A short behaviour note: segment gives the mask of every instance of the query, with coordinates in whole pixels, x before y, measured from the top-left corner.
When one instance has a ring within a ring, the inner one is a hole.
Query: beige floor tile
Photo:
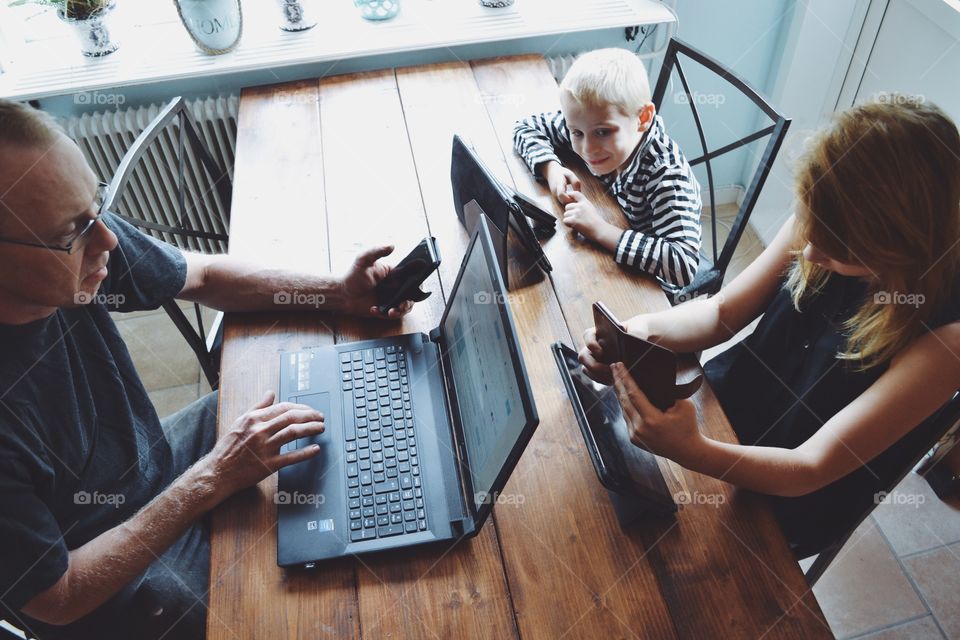
[[[148,394],[156,409],[158,415],[163,418],[172,414],[188,405],[198,399],[198,392],[196,384],[189,384],[153,391]]]
[[[847,637],[886,627],[928,613],[872,519],[868,518],[847,544],[814,588],[814,592],[836,637]]]
[[[932,616],[926,616],[884,630],[858,637],[857,640],[943,640],[943,636]]]
[[[941,501],[922,477],[914,473],[909,473],[887,500],[879,505],[874,512],[874,517],[896,553],[901,556],[960,541],[960,498],[953,498],[948,501]]]
[[[906,558],[903,562],[931,611],[948,638],[960,638],[960,542],[929,552]]]
[[[122,320],[117,323],[122,337],[126,343],[138,372],[147,390],[150,391],[188,384],[196,384],[199,379],[199,365],[195,356],[184,339],[165,313]]]

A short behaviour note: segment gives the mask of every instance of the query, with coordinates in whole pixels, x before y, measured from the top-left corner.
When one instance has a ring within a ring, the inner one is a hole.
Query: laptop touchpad
[[[315,443],[322,444],[329,441],[328,435],[332,420],[332,415],[330,409],[330,393],[315,393],[298,396],[295,401],[301,404],[304,404],[322,413],[324,417],[326,428],[324,432],[320,434],[299,439],[296,448],[302,448]]]

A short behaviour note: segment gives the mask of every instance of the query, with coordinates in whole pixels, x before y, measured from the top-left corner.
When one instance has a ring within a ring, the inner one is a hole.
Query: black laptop
[[[419,333],[303,350],[281,354],[280,398],[303,403],[322,411],[326,418],[326,432],[285,445],[289,449],[319,443],[322,451],[310,460],[280,469],[278,492],[278,565],[310,567],[319,560],[460,538],[478,533],[536,427],[538,419],[506,293],[493,248],[487,219],[479,218],[439,325],[428,334]]]
[[[486,214],[498,234],[493,235],[507,287],[513,286],[508,280],[506,265],[507,243],[514,241],[522,248],[526,259],[520,263],[530,260],[544,272],[552,271],[552,267],[539,243],[539,238],[547,237],[555,232],[556,218],[551,214],[541,209],[532,201],[496,179],[473,150],[459,136],[454,135],[452,146],[451,177],[455,209],[458,217],[468,232],[472,232],[479,211]]]

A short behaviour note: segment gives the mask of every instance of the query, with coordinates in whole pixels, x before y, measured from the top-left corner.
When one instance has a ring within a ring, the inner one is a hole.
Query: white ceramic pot
[[[101,57],[114,52],[119,48],[119,43],[111,36],[110,29],[115,3],[112,2],[88,17],[83,19],[67,17],[62,10],[58,10],[58,17],[71,26],[73,32],[79,43],[82,54],[91,57]]]

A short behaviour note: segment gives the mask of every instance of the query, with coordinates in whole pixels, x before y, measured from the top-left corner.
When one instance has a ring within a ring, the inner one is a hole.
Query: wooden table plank
[[[638,530],[655,570],[680,637],[830,637],[830,630],[770,511],[758,495],[738,490],[724,482],[685,470],[671,463],[663,466],[676,476],[670,479],[673,488],[686,488],[695,500],[709,499],[710,504],[690,504],[680,511],[675,521],[651,520]],[[579,348],[583,331],[593,324],[590,303],[603,298],[622,319],[639,312],[667,308],[666,299],[651,288],[649,280],[626,273],[606,253],[577,240],[565,229],[547,244],[548,255],[556,267],[552,277],[569,327]],[[533,56],[473,63],[480,89],[488,96],[487,106],[519,189],[558,209],[546,193],[546,189],[535,184],[522,160],[512,153],[512,127],[516,118],[558,107],[557,85],[542,58]],[[736,443],[736,438],[708,384],[694,396],[702,432],[715,439]],[[580,172],[589,197],[600,200],[601,191],[586,172]],[[609,196],[602,198],[608,219],[617,218],[615,204]]]
[[[230,246],[230,253],[271,265],[318,272],[329,271],[329,254],[325,220],[317,86],[315,82],[244,90],[240,103]],[[212,513],[211,566],[208,624],[208,639],[232,638],[359,637],[355,576],[349,560],[330,564],[315,572],[284,572],[276,565],[276,477],[275,473],[252,489],[240,492]],[[227,314],[225,322],[218,428],[220,434],[269,389],[277,390],[279,379],[279,351],[332,341],[334,319],[318,314],[290,313],[286,314]]]
[[[643,637],[674,637],[670,619],[642,547],[634,541],[609,534],[618,527],[588,459],[549,346],[557,336],[570,340],[560,307],[548,280],[515,289],[509,295],[541,424],[504,491],[504,501],[493,509],[520,633],[523,638],[622,637],[642,629]],[[461,62],[397,70],[398,82],[430,227],[445,253],[443,265],[444,281],[452,281],[470,239],[454,214],[450,174],[451,139],[455,132],[473,145],[491,169],[502,173],[506,166],[471,69]],[[511,267],[511,282],[521,281],[515,261]],[[619,584],[626,588],[610,591],[609,587]]]
[[[393,71],[384,71],[327,78],[320,83],[322,139],[324,144],[326,196],[334,271],[346,269],[359,250],[385,241],[396,244],[396,255],[388,259],[395,263],[429,233],[418,182],[419,166],[415,166]],[[365,638],[505,638],[514,636],[514,623],[494,526],[488,526],[472,540],[357,559],[361,627]],[[341,320],[338,340],[353,340],[414,332],[428,332],[439,324],[445,302],[440,278],[434,274],[423,287],[434,293],[401,322]],[[440,249],[445,267],[459,264],[461,258],[442,243]],[[443,284],[448,292],[454,279],[444,270]]]

